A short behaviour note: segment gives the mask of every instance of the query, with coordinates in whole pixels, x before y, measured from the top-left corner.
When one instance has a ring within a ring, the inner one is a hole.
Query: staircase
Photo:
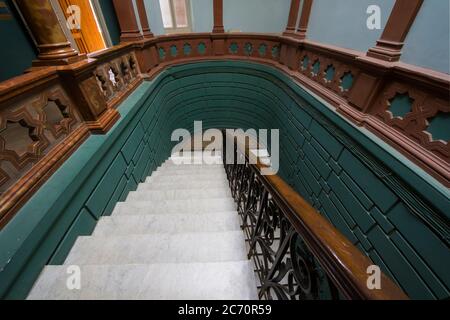
[[[240,227],[236,206],[231,196],[221,157],[195,151],[182,156],[172,157],[166,162],[134,192],[130,193],[126,201],[117,205],[112,216],[101,218],[92,236],[79,237],[62,266],[46,266],[27,299],[126,299],[240,300],[258,299],[252,263],[248,260],[244,235]],[[67,285],[69,266],[79,266],[81,273],[81,289],[70,290]],[[200,156],[207,164],[181,164],[188,160],[198,160]]]

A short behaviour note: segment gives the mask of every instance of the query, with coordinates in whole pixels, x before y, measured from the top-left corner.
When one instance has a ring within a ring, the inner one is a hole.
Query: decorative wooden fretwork
[[[139,76],[140,72],[137,64],[135,55],[131,53],[119,57],[100,65],[94,72],[98,85],[100,88],[108,103],[115,100],[117,97],[121,97],[125,93],[129,92],[130,88],[135,87],[136,82],[140,80]]]
[[[450,111],[450,102],[439,98],[407,85],[395,82],[390,85],[385,89],[380,97],[376,106],[372,111],[379,119],[397,131],[400,132],[419,145],[428,150],[435,155],[450,162],[450,144],[448,140],[448,131],[450,126],[448,122]],[[433,137],[433,132],[441,138],[437,138]]]
[[[55,146],[71,133],[77,126],[80,122],[80,118],[73,104],[67,97],[66,93],[62,88],[57,86],[46,90],[39,94],[34,95],[26,99],[14,103],[3,109],[0,115],[0,167],[2,174],[0,180],[0,192],[3,193],[27,172],[35,164],[41,159]]]

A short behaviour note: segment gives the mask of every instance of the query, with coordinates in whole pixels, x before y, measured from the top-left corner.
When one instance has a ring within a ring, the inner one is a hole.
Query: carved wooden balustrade
[[[387,62],[368,57],[365,53],[283,36],[256,34],[224,34],[189,34],[164,36],[145,41],[140,44],[138,57],[144,70],[152,77],[169,65],[204,60],[244,60],[271,65],[283,71],[293,79],[324,99],[349,121],[366,128],[394,147],[446,186],[450,186],[450,131],[438,129],[450,118],[450,75],[397,62]]]
[[[242,145],[242,140],[224,133],[223,146],[222,150],[225,168],[232,194],[235,200],[241,220],[241,226],[246,236],[249,258],[253,259],[259,284],[259,298],[266,300],[320,300],[365,299],[400,300],[408,298],[389,278],[381,274],[381,290],[371,290],[368,286],[368,268],[374,264],[352,244],[318,212],[277,175],[262,175],[261,168],[269,168],[257,159],[248,145]]]
[[[0,83],[0,226],[4,226],[17,211],[32,195],[91,133],[106,133],[119,117],[119,113],[113,108],[123,99],[143,80],[133,46],[125,45],[101,52],[84,60],[68,66],[40,68],[21,76]]]
[[[233,33],[199,33],[161,36],[120,45],[89,56],[86,60],[79,61],[65,66],[40,68],[22,76],[0,83],[0,227],[4,225],[18,209],[80,144],[91,133],[105,133],[120,116],[114,107],[126,97],[145,78],[153,78],[170,65],[209,60],[242,60],[269,65],[282,71],[289,77],[325,100],[349,121],[366,128],[394,147],[445,185],[450,187],[450,148],[448,131],[441,129],[450,116],[450,80],[448,75],[395,62],[387,62],[368,57],[363,53],[284,36],[274,35]]]

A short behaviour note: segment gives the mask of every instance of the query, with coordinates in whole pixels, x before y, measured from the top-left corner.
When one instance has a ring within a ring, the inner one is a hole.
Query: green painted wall
[[[298,86],[288,77],[269,67],[245,62],[206,62],[169,68],[155,80],[141,85],[119,108],[122,118],[106,136],[91,136],[55,174],[0,233],[0,246],[5,249],[0,254],[0,296],[8,298],[24,298],[45,264],[61,264],[78,235],[89,235],[100,217],[111,213],[116,202],[123,200],[130,191],[168,157],[173,143],[169,141],[171,132],[178,127],[192,129],[194,120],[204,120],[204,128],[279,128],[281,132],[281,176],[300,193],[391,277],[395,279],[412,298],[436,299],[449,298],[450,279],[449,275],[450,257],[447,238],[442,241],[439,219],[449,219],[449,192],[393,150],[366,132],[352,126],[331,110],[321,101]]]
[[[112,41],[114,45],[116,45],[120,43],[120,28],[115,11],[112,1],[113,0],[99,0],[99,1],[105,21]]]
[[[11,19],[0,20],[0,41],[3,45],[0,51],[0,81],[8,79],[21,74],[27,69],[31,67],[31,63],[36,57],[36,53],[34,45],[25,28],[11,0],[6,0],[5,2],[11,15]]]

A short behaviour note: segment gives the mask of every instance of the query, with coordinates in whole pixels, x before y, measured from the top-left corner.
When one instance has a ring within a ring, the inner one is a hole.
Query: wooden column
[[[304,0],[303,3],[299,25],[296,33],[295,36],[300,39],[305,39],[306,37],[309,21],[313,3],[313,0]]]
[[[42,66],[66,64],[79,60],[85,56],[79,56],[77,51],[71,47],[71,44],[66,37],[63,31],[56,15],[49,0],[15,0],[16,5],[22,16],[30,32],[36,43],[37,48],[39,52],[38,57],[39,60],[33,62],[33,66]]]
[[[370,49],[367,54],[368,56],[391,62],[399,60],[401,55],[404,42],[409,31],[423,3],[423,0],[396,0],[396,1],[388,21],[381,37],[377,42],[376,46]]]
[[[223,0],[213,0],[213,10],[214,22],[213,33],[224,33],[223,18]]]
[[[295,33],[296,29],[296,25],[300,7],[300,0],[291,0],[291,4],[290,9],[287,26],[284,35],[291,35]]]
[[[153,38],[154,36],[150,28],[147,14],[145,6],[144,0],[136,0],[137,7],[138,9],[139,17],[141,25],[144,38]]]
[[[120,39],[123,42],[128,42],[140,40],[144,38],[139,29],[138,23],[136,17],[132,0],[113,0],[114,6],[121,30],[121,34]]]

